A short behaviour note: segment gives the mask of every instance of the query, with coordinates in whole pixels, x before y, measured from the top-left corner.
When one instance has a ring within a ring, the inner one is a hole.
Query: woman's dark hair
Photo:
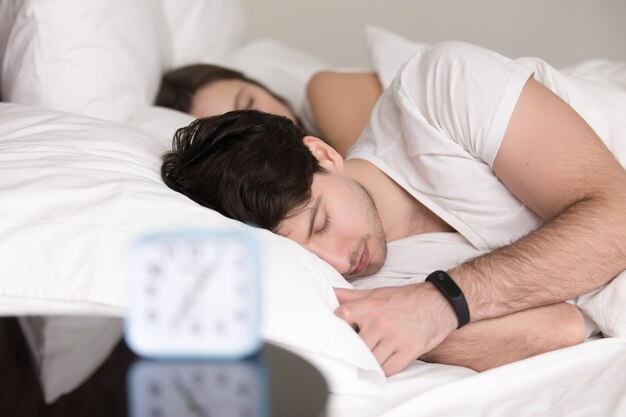
[[[279,101],[292,110],[290,104],[284,99],[273,92],[261,83],[246,76],[241,72],[231,69],[219,66],[207,64],[193,64],[169,71],[163,75],[160,88],[156,98],[155,105],[169,108],[189,113],[191,109],[192,99],[198,89],[213,82],[224,80],[240,80],[261,87]]]
[[[287,118],[253,110],[242,110],[196,120],[186,127],[179,129],[174,136],[172,151],[164,153],[161,175],[166,185],[204,206],[215,210],[228,217],[274,231],[282,220],[294,214],[311,200],[311,187],[314,173],[325,172],[303,141],[304,131]]]

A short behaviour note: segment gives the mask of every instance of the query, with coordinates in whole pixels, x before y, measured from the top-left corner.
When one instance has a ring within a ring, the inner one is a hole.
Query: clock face
[[[264,417],[268,415],[267,410],[268,406],[267,383],[262,364],[256,362],[261,359],[257,356],[254,360],[221,362],[177,363],[142,361],[134,364],[128,379],[129,410],[132,417],[169,417],[192,416],[248,417]]]
[[[152,235],[139,241],[133,248],[130,255],[129,298],[129,311],[126,329],[127,342],[138,354],[148,356],[218,357],[241,357],[252,353],[260,348],[260,335],[259,280],[260,270],[258,245],[249,235],[241,233],[200,232],[196,231]]]

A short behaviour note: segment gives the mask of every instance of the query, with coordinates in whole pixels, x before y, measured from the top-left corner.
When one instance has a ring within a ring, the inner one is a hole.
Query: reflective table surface
[[[271,344],[265,344],[258,355],[241,361],[153,361],[139,358],[128,349],[122,337],[120,318],[63,317],[0,317],[0,417],[61,416],[65,417],[82,416],[183,417],[187,416],[254,417],[306,416],[317,417],[324,416],[328,390],[324,378],[312,365],[294,354]]]

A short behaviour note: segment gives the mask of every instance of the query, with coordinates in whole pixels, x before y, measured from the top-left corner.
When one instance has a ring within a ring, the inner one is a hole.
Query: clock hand
[[[193,305],[197,302],[199,296],[208,282],[213,276],[214,271],[216,268],[215,262],[211,262],[208,267],[196,274],[192,286],[186,293],[179,304],[177,313],[173,315],[171,327],[176,327],[177,325],[191,309]]]
[[[198,402],[190,389],[184,384],[180,378],[176,377],[173,382],[176,389],[179,393],[186,403],[188,408],[193,414],[198,416],[209,417],[202,405]]]

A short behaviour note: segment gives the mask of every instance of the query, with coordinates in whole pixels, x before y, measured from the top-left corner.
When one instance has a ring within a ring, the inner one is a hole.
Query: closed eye
[[[244,109],[247,110],[249,110],[253,108],[254,104],[254,98],[251,97],[248,101]]]
[[[329,229],[331,225],[330,220],[331,222],[330,215],[328,214],[326,214],[326,216],[323,227],[318,231],[318,233],[322,234],[327,232]]]

